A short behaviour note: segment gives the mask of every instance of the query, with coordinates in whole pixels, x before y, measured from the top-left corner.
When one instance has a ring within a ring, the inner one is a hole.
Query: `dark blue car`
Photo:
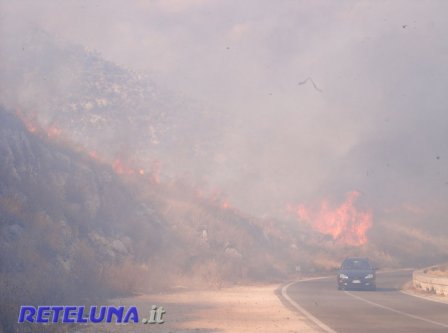
[[[343,262],[338,272],[337,279],[337,285],[339,290],[350,289],[357,289],[376,290],[376,270],[374,266],[369,262],[368,258],[346,258]]]

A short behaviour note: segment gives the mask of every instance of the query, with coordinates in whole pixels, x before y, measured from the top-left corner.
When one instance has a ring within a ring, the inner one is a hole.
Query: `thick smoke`
[[[206,183],[225,192],[230,203],[258,215],[282,215],[286,203],[319,202],[324,198],[342,203],[347,192],[355,189],[363,193],[363,201],[372,211],[374,220],[400,215],[413,223],[447,231],[443,220],[448,192],[448,153],[447,146],[448,120],[446,87],[448,83],[447,42],[448,23],[445,18],[448,6],[445,1],[417,2],[397,1],[393,2],[341,1],[336,3],[309,1],[300,2],[244,1],[128,1],[124,4],[117,1],[44,1],[2,1],[1,39],[9,48],[3,49],[4,67],[33,44],[26,34],[20,34],[24,26],[40,29],[60,40],[81,45],[122,66],[138,72],[145,72],[162,86],[195,100],[216,119],[224,119],[216,137],[208,142],[206,152],[200,151],[195,155],[176,150],[175,157],[165,156],[164,164],[173,173],[192,176],[198,183]],[[47,90],[57,94],[62,84],[77,90],[76,68],[68,68],[63,76],[52,77],[36,86],[30,85],[17,96],[4,94],[2,103],[30,106],[31,101],[40,100],[38,108],[48,124],[52,121],[48,111]],[[204,114],[192,110],[188,118],[197,125],[204,121]],[[14,77],[2,76],[1,86],[6,87]],[[406,207],[424,213],[414,216]],[[189,113],[180,106],[179,114]]]

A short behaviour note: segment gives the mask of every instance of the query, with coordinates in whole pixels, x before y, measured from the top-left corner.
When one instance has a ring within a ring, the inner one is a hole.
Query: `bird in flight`
[[[307,83],[309,81],[311,82],[315,90],[319,91],[317,92],[322,92],[322,91],[316,84],[312,78],[313,77],[307,77],[306,79],[298,83],[298,85],[303,85]]]

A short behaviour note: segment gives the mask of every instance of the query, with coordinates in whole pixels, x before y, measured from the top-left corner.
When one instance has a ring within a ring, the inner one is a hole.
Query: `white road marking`
[[[295,308],[327,333],[337,333],[337,332],[325,324],[303,308],[298,303],[291,299],[287,293],[287,290],[292,284],[302,282],[331,278],[331,276],[326,276],[322,277],[318,277],[310,278],[299,280],[294,281],[282,287],[281,293],[284,298]],[[431,320],[404,312],[382,305],[354,295],[347,291],[343,291],[348,295],[354,298],[362,301],[369,304],[392,312],[415,319],[446,328],[448,328],[448,325],[446,324]],[[414,270],[410,268],[405,268],[403,269],[399,269],[387,271],[382,271],[377,273],[389,273],[403,271]],[[406,292],[400,291],[404,293]]]
[[[318,277],[316,278],[311,278],[298,281],[294,281],[284,286],[283,287],[281,291],[283,297],[295,308],[301,313],[323,330],[328,333],[337,333],[336,331],[331,328],[315,317],[307,311],[296,302],[288,296],[287,291],[288,287],[295,283],[300,282],[315,280],[324,279],[329,277]]]
[[[373,302],[361,297],[355,295],[347,291],[345,291],[346,294],[354,298],[364,302],[373,306],[381,308],[395,313],[415,319],[419,320],[432,324],[446,328],[448,328],[448,324],[446,324],[431,320],[418,316],[414,315],[401,311]]]

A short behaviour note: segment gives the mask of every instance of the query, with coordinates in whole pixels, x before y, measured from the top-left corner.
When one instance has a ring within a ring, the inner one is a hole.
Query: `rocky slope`
[[[191,286],[219,286],[224,283],[253,280],[263,280],[284,276],[291,259],[288,246],[278,246],[283,240],[266,232],[256,220],[223,206],[217,198],[205,198],[197,195],[192,187],[178,183],[160,184],[150,175],[118,175],[111,166],[100,162],[66,144],[53,142],[46,132],[30,132],[17,117],[2,109],[0,113],[0,260],[0,279],[2,294],[1,318],[8,318],[3,325],[5,331],[10,331],[19,304],[36,304],[92,302],[107,296],[130,293],[136,291],[170,288],[180,284]]]
[[[5,40],[0,55],[3,59],[0,64],[1,84],[0,103],[19,114],[30,129],[41,127],[47,129],[53,137],[62,137],[83,147],[90,152],[110,161],[118,160],[148,170],[156,161],[163,161],[167,174],[184,173],[188,170],[199,175],[205,172],[213,158],[225,120],[221,115],[211,112],[205,107],[159,86],[147,76],[135,73],[106,60],[96,53],[85,49],[81,46],[65,43],[56,39],[39,29],[26,29],[23,33],[25,37],[19,40]]]

